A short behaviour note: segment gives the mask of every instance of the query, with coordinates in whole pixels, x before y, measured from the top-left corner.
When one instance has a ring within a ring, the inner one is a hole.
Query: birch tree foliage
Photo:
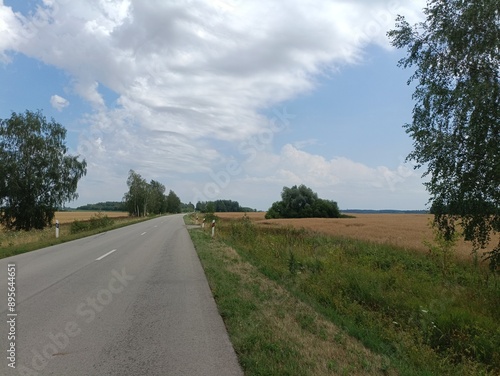
[[[425,21],[411,26],[402,15],[397,17],[395,29],[387,33],[394,47],[406,50],[406,56],[399,61],[399,67],[415,69],[413,74],[407,82],[417,84],[412,98],[415,102],[412,123],[404,125],[406,132],[412,137],[414,149],[407,158],[416,162],[417,168],[425,168],[424,175],[430,179],[425,185],[430,194],[435,225],[447,239],[451,239],[461,226],[465,240],[472,241],[474,253],[489,246],[492,234],[500,232],[500,8],[497,0],[429,0],[424,11]],[[491,270],[497,270],[500,266],[500,243],[486,250]]]
[[[9,119],[0,120],[0,222],[8,228],[19,230],[41,229],[51,224],[56,210],[67,202],[75,199],[79,196],[76,192],[78,182],[86,173],[86,161],[67,154],[68,150],[65,144],[66,129],[52,118],[49,122],[41,111],[33,112],[28,110],[24,113],[13,113]]]

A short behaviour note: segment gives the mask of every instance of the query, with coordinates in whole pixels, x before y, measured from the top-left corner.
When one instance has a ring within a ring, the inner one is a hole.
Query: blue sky
[[[148,180],[155,179],[176,192],[184,202],[222,198],[237,200],[243,205],[265,210],[278,199],[283,186],[306,184],[324,198],[335,200],[342,209],[424,209],[428,199],[420,174],[404,159],[412,148],[412,141],[401,126],[411,121],[412,89],[405,84],[412,71],[397,68],[397,62],[404,52],[392,49],[384,33],[393,26],[396,13],[405,14],[412,23],[420,20],[423,1],[316,1],[312,7],[307,1],[257,1],[250,3],[237,0],[163,1],[100,0],[86,1],[51,0],[23,2],[0,0],[0,31],[4,37],[0,42],[0,118],[8,118],[12,112],[39,109],[66,127],[68,145],[72,154],[78,154],[88,162],[88,174],[79,183],[79,200],[67,204],[72,207],[100,201],[121,200],[125,192],[128,170],[133,169]]]

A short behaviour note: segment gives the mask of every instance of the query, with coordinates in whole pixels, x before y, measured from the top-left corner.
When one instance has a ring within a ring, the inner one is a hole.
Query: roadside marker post
[[[215,233],[215,220],[213,220],[212,223],[212,238],[214,237]]]
[[[203,230],[205,226],[205,222],[206,218],[203,218],[202,225]]]
[[[59,220],[56,220],[55,228],[55,232],[56,238],[59,238]]]

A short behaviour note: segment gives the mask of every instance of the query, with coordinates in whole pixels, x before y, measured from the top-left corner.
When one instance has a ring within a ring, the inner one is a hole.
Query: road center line
[[[103,255],[96,259],[96,261],[100,261],[101,260],[107,256],[115,252],[117,250],[115,249]]]
[[[148,232],[144,232],[140,235],[142,236],[146,234]]]

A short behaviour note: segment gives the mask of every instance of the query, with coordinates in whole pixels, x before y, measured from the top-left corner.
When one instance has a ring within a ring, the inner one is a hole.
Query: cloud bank
[[[84,181],[81,195],[93,199],[90,186],[100,187],[107,178],[115,182],[114,189],[123,191],[128,169],[134,168],[149,179],[170,178],[184,191],[187,186],[211,182],[210,172],[224,170],[228,160],[236,159],[243,172],[232,180],[233,185],[245,181],[249,184],[264,184],[272,179],[280,184],[305,183],[317,188],[332,187],[347,182],[354,186],[393,190],[410,175],[402,177],[398,168],[379,167],[375,169],[341,157],[329,161],[289,145],[274,153],[270,144],[249,163],[249,156],[226,145],[239,145],[265,132],[271,120],[262,114],[288,100],[313,91],[321,80],[330,77],[346,65],[357,64],[363,60],[363,50],[369,43],[389,48],[385,34],[398,12],[417,20],[424,2],[372,0],[344,1],[264,1],[214,0],[210,1],[68,0],[45,0],[30,14],[16,13],[0,1],[0,31],[4,37],[0,41],[0,59],[7,63],[12,52],[21,53],[67,72],[71,78],[71,90],[92,106],[92,112],[83,115],[78,151],[89,163],[89,175]],[[51,99],[52,105],[60,111],[70,103],[55,94]],[[110,104],[105,94],[106,89],[115,92],[117,100]],[[186,201],[191,199],[190,194],[180,195]],[[231,193],[230,186],[220,196]]]

